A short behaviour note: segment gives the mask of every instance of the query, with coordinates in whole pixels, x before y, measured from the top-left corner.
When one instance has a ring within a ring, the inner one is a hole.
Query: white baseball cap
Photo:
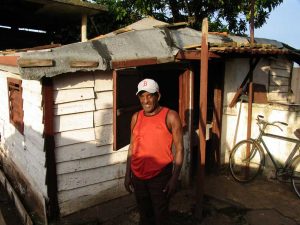
[[[146,91],[150,93],[154,93],[159,92],[159,87],[157,83],[157,82],[152,79],[145,79],[141,81],[138,85],[138,91],[136,93],[137,96],[140,91]]]

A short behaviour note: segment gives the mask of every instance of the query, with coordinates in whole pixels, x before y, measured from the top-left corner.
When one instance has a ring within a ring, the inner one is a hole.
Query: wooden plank
[[[96,93],[95,106],[96,104],[96,110],[103,109],[112,108],[113,106],[113,92],[111,91],[106,91],[104,92],[100,92]]]
[[[10,197],[13,201],[18,211],[24,225],[33,225],[31,218],[20,200],[17,194],[14,190],[4,174],[0,169],[0,175],[1,179],[0,179],[2,184],[6,189]]]
[[[197,201],[196,210],[196,214],[197,218],[202,218],[203,200],[204,189],[205,179],[205,170],[206,138],[206,134],[207,112],[207,102],[208,68],[208,19],[204,17],[202,24],[201,56],[200,69],[200,82],[199,105],[199,146],[198,163],[201,165],[198,165],[197,180],[197,195],[196,197]]]
[[[7,224],[4,219],[1,209],[0,210],[0,225],[7,225]]]
[[[83,61],[73,60],[75,61],[70,61],[69,65],[70,65],[71,68],[94,68],[98,67],[99,63],[98,61]]]
[[[113,142],[113,126],[111,125],[105,125],[103,126],[95,127],[95,135],[98,147],[99,146],[105,145],[109,144],[112,144]]]
[[[111,65],[112,69],[116,69],[123,68],[133,67],[145,65],[150,65],[157,64],[158,62],[156,57],[150,57],[152,58],[137,59],[119,60],[120,61],[114,60],[111,63]]]
[[[113,110],[111,109],[101,109],[103,110],[98,110],[94,112],[94,123],[95,127],[98,126],[110,124],[114,123],[113,122]]]
[[[75,113],[85,112],[94,111],[95,109],[95,104],[93,99],[88,99],[90,100],[86,100],[73,102],[58,104],[54,105],[54,115],[63,115]]]
[[[54,117],[54,132],[60,132],[79,129],[89,128],[93,127],[94,123],[93,112],[84,112],[86,113],[81,113],[65,115],[57,116]]]
[[[0,56],[0,65],[10,66],[14,66],[16,67],[18,65],[17,62],[19,58],[19,56]]]
[[[90,99],[94,99],[95,97],[94,91],[93,88],[82,88],[78,89],[62,90],[54,91],[54,102],[55,104],[71,102],[85,100]]]
[[[94,87],[95,92],[97,92],[113,90],[113,86],[112,73],[111,71],[96,71],[95,74],[95,89]]]
[[[31,102],[24,101],[23,104],[24,118],[23,116],[24,123],[24,125],[26,121],[28,126],[29,125],[39,128],[43,125],[43,111],[42,107],[36,106],[30,103]],[[43,131],[44,130],[40,131],[43,132]]]
[[[40,107],[42,106],[42,95],[40,94],[38,94],[28,90],[29,89],[23,89],[22,97],[24,101],[25,101],[32,104],[32,105]]]
[[[285,70],[274,69],[270,69],[270,75],[275,77],[290,78],[290,70],[284,69]]]
[[[200,60],[201,58],[201,51],[199,50],[181,50],[177,53],[176,58],[176,59],[183,60]],[[209,52],[209,59],[214,58],[221,58],[221,56],[213,52]]]
[[[113,152],[112,147],[112,145],[96,146],[97,142],[95,141],[90,141],[92,142],[87,142],[70,145],[55,148],[56,161],[57,163],[62,162],[80,159],[86,158],[93,157],[106,154],[111,153]]]
[[[270,77],[270,82],[269,86],[278,86],[282,85],[284,86],[288,86],[290,82],[290,79],[286,78],[276,77]]]
[[[48,194],[47,192],[46,177],[46,168],[39,166],[41,165],[34,165],[32,161],[29,163],[27,163],[27,166],[26,171],[30,176],[31,183],[33,183],[36,189],[45,196],[49,195]]]
[[[43,135],[42,133],[39,133],[33,129],[31,128],[33,127],[25,126],[24,127],[24,136],[26,139],[30,139],[30,140],[33,144],[39,148],[43,148],[44,144],[44,140]]]
[[[74,89],[77,88],[91,88],[95,86],[95,84],[93,72],[83,72],[79,71],[81,72],[71,73],[67,73],[63,75],[59,76],[55,76],[53,79],[53,86],[54,90]]]
[[[25,89],[34,93],[41,94],[42,92],[42,86],[40,81],[34,80],[22,80],[22,86],[23,90]]]
[[[89,158],[76,160],[65,162],[59,163],[56,165],[57,173],[58,174],[72,173],[78,171],[94,169],[96,168],[114,164],[126,162],[127,156],[127,152],[125,151],[115,151],[113,153]]]
[[[289,90],[289,86],[285,86],[281,85],[279,86],[269,86],[269,93],[277,93],[279,95],[282,93],[283,93],[287,94]],[[279,97],[281,96],[277,96]]]
[[[105,190],[113,188],[120,185],[121,188],[124,189],[124,179],[122,178],[119,179],[111,180],[83,187],[70,190],[63,191],[58,193],[58,197],[59,203],[61,203],[79,198],[79,197],[90,196],[94,196],[101,192],[105,191]]]
[[[67,131],[55,134],[55,146],[57,147],[74,144],[78,143],[91,141],[95,140],[95,133],[94,128],[86,128],[88,129],[83,129],[71,131]]]
[[[126,163],[118,163],[120,164],[115,164],[95,169],[79,171],[74,173],[69,173],[58,175],[58,191],[61,191],[73,189],[90,185],[102,182],[116,179],[124,177],[126,169]]]
[[[38,67],[50,67],[54,66],[54,60],[50,59],[27,59],[19,58],[17,62],[19,66],[23,68]]]
[[[95,192],[94,195],[88,195],[76,198],[72,200],[64,202],[60,204],[60,212],[62,216],[64,216],[80,210],[80,209],[84,209],[88,207],[92,206],[109,201],[110,200],[115,199],[128,194],[124,188],[124,186],[119,181],[118,185],[115,185],[100,192]]]
[[[24,145],[24,150],[30,153],[31,157],[33,157],[33,160],[37,161],[38,164],[42,166],[45,166],[46,159],[46,155],[42,148],[40,148],[32,143],[31,140],[26,138],[25,141]]]

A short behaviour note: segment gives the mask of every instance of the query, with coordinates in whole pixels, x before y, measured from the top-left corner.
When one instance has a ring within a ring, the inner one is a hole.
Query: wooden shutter
[[[131,118],[134,113],[140,109],[140,104],[138,99],[136,95],[137,87],[138,82],[141,80],[141,76],[135,69],[125,70],[114,71],[113,79],[114,85],[114,119],[113,123],[114,137],[114,142],[113,147],[115,151],[129,144],[130,142],[130,137],[131,133],[130,128]]]
[[[10,121],[16,128],[22,135],[24,130],[23,114],[24,116],[23,109],[22,89],[22,81],[17,79],[9,78],[7,79],[8,83],[8,91],[9,105],[9,109]]]

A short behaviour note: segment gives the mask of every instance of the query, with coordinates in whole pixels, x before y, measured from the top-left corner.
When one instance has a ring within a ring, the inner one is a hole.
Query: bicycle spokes
[[[252,180],[260,171],[263,165],[263,153],[257,147],[254,141],[246,140],[248,141],[243,141],[237,144],[234,148],[231,154],[230,161],[230,166],[231,172],[234,178],[239,181],[242,182],[246,182]]]

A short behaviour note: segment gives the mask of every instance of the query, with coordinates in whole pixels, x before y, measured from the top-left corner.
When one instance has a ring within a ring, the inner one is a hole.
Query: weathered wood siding
[[[252,133],[251,137],[255,138],[259,132],[256,124],[256,120],[257,115],[263,115],[267,121],[280,121],[288,123],[288,127],[282,126],[283,132],[276,128],[272,127],[270,131],[276,134],[294,138],[296,138],[293,133],[299,127],[300,121],[300,106],[289,104],[289,99],[287,98],[286,87],[286,77],[290,76],[291,68],[291,62],[279,58],[278,61],[263,59],[257,66],[254,72],[253,82],[266,85],[269,104],[253,104],[252,115]],[[222,121],[221,160],[224,164],[228,162],[230,151],[237,142],[247,137],[247,127],[248,103],[244,101],[241,105],[239,101],[232,109],[228,106],[232,99],[237,88],[241,83],[249,69],[249,63],[247,59],[236,59],[230,60],[226,63],[226,68],[224,92],[223,117]],[[278,161],[285,161],[293,146],[293,144],[275,139],[267,138],[265,140],[267,145]],[[267,156],[267,167],[265,171],[268,173],[270,162]],[[277,83],[277,87],[275,91],[274,87],[273,83]]]
[[[24,122],[24,131],[23,135],[10,123],[9,114],[8,89],[7,84],[7,77],[13,77],[19,79],[21,79],[15,75],[2,71],[0,74],[0,122],[1,148],[1,154],[6,158],[8,162],[13,162],[17,170],[22,173],[31,185],[39,199],[40,202],[43,206],[47,197],[46,174],[45,162],[46,162],[44,147],[44,141],[43,134],[44,128],[43,119],[42,96],[42,84],[38,81],[22,80],[22,85],[23,91],[22,96],[23,100]],[[23,190],[25,196],[28,187],[20,187],[20,190]]]
[[[55,151],[57,167],[58,185],[58,197],[61,216],[64,216],[99,203],[122,196],[126,193],[123,187],[123,179],[125,172],[125,163],[127,155],[126,149],[115,152],[112,150],[113,136],[113,130],[112,126],[113,120],[113,89],[112,72],[78,72],[78,73],[62,75],[54,78],[54,104],[55,141],[56,147]]]
[[[297,67],[293,69],[292,86],[293,95],[293,99],[291,100],[293,100],[295,104],[300,104],[300,67]]]

